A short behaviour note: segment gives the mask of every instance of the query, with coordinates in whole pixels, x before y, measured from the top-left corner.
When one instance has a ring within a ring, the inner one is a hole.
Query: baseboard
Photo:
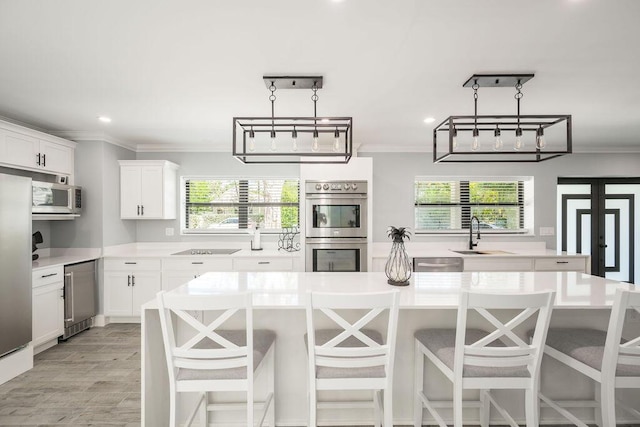
[[[34,347],[33,354],[36,355],[58,344],[58,339],[57,337],[52,340],[46,342]]]
[[[106,326],[107,322],[106,323],[106,318],[104,315],[100,314],[98,316],[97,314],[94,318],[93,326],[98,327],[102,327]]]
[[[110,323],[141,323],[141,317],[137,316],[125,316],[121,317],[117,316],[103,316],[104,320],[104,325],[102,326],[105,326]]]
[[[0,358],[0,384],[2,384],[33,368],[33,347],[30,342],[26,347]]]

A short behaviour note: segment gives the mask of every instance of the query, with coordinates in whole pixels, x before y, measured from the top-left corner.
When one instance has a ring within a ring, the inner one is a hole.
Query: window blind
[[[497,233],[506,233],[523,232],[525,212],[524,183],[518,180],[484,181],[478,180],[415,180],[415,230],[419,232],[442,232],[446,231],[459,232],[468,230],[471,218],[477,215],[482,230]]]
[[[211,233],[254,228],[258,226],[265,230],[279,230],[285,227],[297,226],[299,222],[299,181],[295,179],[249,179],[245,180],[205,178],[183,178],[184,188],[184,232],[211,232]]]

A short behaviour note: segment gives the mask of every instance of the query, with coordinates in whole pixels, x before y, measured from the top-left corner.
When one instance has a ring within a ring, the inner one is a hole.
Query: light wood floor
[[[85,427],[92,426],[127,427],[140,426],[140,326],[135,324],[114,324],[101,328],[92,328],[36,356],[33,369],[18,377],[0,386],[0,426],[65,426]]]
[[[92,328],[36,356],[32,370],[0,386],[0,426],[46,427],[53,426],[98,427],[140,427],[140,324],[110,324],[103,328]]]

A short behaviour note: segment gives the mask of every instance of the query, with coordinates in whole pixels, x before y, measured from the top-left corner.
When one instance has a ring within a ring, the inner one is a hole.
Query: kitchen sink
[[[512,254],[512,252],[510,252],[499,250],[452,250],[450,251],[465,255],[495,255],[508,254]]]
[[[178,252],[171,255],[228,255],[240,251],[240,249],[228,249],[224,248],[222,249],[190,249]]]

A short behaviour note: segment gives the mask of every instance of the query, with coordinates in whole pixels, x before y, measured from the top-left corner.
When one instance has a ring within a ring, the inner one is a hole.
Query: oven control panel
[[[367,181],[306,181],[305,189],[307,194],[334,194],[338,193],[347,194],[367,194]]]

